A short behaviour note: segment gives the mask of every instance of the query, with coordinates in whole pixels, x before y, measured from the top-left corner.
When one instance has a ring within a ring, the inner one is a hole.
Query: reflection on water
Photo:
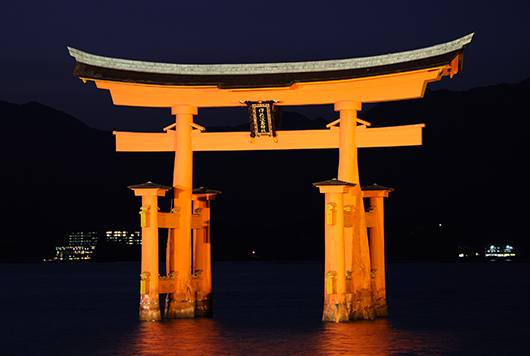
[[[393,327],[391,321],[384,319],[379,319],[372,322],[366,321],[343,324],[328,324],[324,325],[326,337],[322,343],[321,354],[326,355],[344,355],[348,354],[359,355],[400,355],[404,354],[415,355],[451,354],[458,349],[458,338],[446,332],[430,333],[414,330],[404,330]]]
[[[0,264],[0,284],[9,287],[0,294],[0,303],[3,307],[0,328],[0,355],[26,355],[43,354],[66,355],[394,355],[495,355],[501,354],[527,355],[530,313],[527,303],[530,295],[530,263],[479,264],[387,264],[387,285],[390,316],[386,319],[338,324],[321,322],[323,302],[323,264],[225,263],[215,263],[213,267],[214,287],[214,318],[166,321],[154,323],[138,322],[139,285],[140,264]]]
[[[419,351],[410,338],[406,338],[403,332],[391,329],[386,319],[379,319],[372,322],[359,322],[344,324],[328,324],[324,325],[325,333],[324,331],[325,338],[321,338],[318,350],[323,354],[339,355],[351,353],[357,355],[366,355],[370,354],[379,355],[387,355],[391,354],[396,350],[399,352]]]
[[[312,323],[304,326],[300,325],[255,326],[236,327],[218,322],[212,319],[170,320],[162,323],[140,323],[123,345],[116,345],[114,352],[141,355],[165,355],[169,354],[186,355],[388,355],[401,354],[422,355],[450,353],[451,346],[456,340],[447,336],[417,333],[392,328],[390,321],[383,319],[337,324]]]

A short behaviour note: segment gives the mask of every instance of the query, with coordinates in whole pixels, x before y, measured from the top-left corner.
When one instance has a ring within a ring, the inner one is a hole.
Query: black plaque
[[[274,124],[275,121],[273,116],[275,111],[273,106],[274,106],[275,101],[246,101],[247,106],[248,108],[250,125],[251,137],[253,138],[257,137],[264,136],[276,137],[275,125]]]

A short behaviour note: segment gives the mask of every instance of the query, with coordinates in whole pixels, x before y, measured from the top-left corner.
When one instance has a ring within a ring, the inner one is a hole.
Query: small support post
[[[364,209],[360,185],[358,163],[356,140],[357,112],[361,110],[363,103],[352,101],[340,101],[335,103],[335,111],[340,111],[339,159],[338,180],[356,184],[344,197],[344,204],[351,212],[351,223],[344,228],[344,233],[346,256],[346,266],[348,270],[352,270],[353,293],[348,295],[349,319],[375,319],[375,312],[372,298],[370,272],[370,255],[367,230],[364,215]]]
[[[370,186],[362,187],[363,198],[370,198],[369,219],[367,215],[370,238],[370,251],[372,274],[372,286],[374,305],[377,317],[388,316],[386,297],[385,257],[384,248],[384,200],[394,188],[379,186],[381,185],[374,184]]]
[[[193,160],[193,154],[191,140],[193,117],[198,112],[197,107],[184,105],[172,106],[172,113],[176,115],[175,134],[175,157],[173,181],[174,193],[174,208],[180,208],[180,225],[178,229],[169,229],[167,252],[168,257],[167,266],[168,274],[178,272],[177,293],[168,293],[166,300],[166,319],[189,318],[195,318],[195,291],[193,287],[191,270],[192,266],[192,243],[191,234],[192,200]]]
[[[196,290],[196,298],[195,317],[213,317],[212,298],[211,254],[210,231],[210,204],[211,200],[215,200],[216,196],[222,192],[219,191],[202,188],[193,189],[192,201],[193,199],[193,212],[201,215],[202,219],[202,227],[198,229],[193,229],[194,243],[193,273],[195,278],[201,279],[201,283],[197,283]]]
[[[343,198],[353,188],[354,184],[335,179],[314,184],[325,196],[325,282],[323,320],[325,322],[347,322],[349,319],[346,297],[346,275],[345,254],[344,231],[344,207]]]
[[[148,182],[148,183],[130,186],[127,187],[133,190],[136,196],[142,196],[142,206],[140,212],[140,217],[142,233],[142,245],[140,291],[140,302],[139,319],[142,321],[157,321],[161,320],[161,314],[159,302],[159,285],[158,232],[158,196],[164,196],[166,191],[173,188]]]

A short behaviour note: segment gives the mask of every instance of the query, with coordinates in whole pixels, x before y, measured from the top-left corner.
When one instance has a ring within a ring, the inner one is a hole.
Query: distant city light
[[[476,257],[481,257],[479,256],[487,257],[506,258],[515,257],[516,255],[513,245],[491,245],[488,247],[484,248],[484,254],[476,251],[471,250],[457,253],[459,258]],[[470,249],[466,246],[459,246],[459,249],[465,249],[467,250]]]
[[[513,257],[516,255],[513,250],[514,250],[513,246],[507,244],[504,248],[499,246],[492,245],[486,250],[485,255],[485,257],[500,257],[504,258],[509,257]]]
[[[118,230],[114,231],[106,231],[105,234],[94,231],[77,231],[69,234],[69,241],[68,245],[62,246],[56,246],[56,255],[48,261],[65,261],[88,260],[92,259],[92,255],[94,252],[101,236],[106,235],[100,239],[107,241],[105,242],[120,245],[126,244],[129,245],[141,245],[142,241],[140,231],[129,231]]]

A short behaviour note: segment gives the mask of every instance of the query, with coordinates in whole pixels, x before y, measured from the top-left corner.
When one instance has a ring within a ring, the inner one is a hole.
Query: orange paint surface
[[[292,149],[326,149],[339,147],[340,127],[332,127],[331,129],[294,131],[277,131],[278,143],[274,142],[273,138],[264,136],[251,143],[251,138],[249,132],[202,132],[195,130],[191,131],[192,148],[193,152],[204,151],[281,150]],[[356,148],[383,147],[412,146],[422,144],[422,131],[424,124],[391,127],[369,128],[362,126],[356,126]],[[113,131],[116,138],[116,151],[121,152],[174,152],[175,131],[170,130],[163,133],[142,133]]]
[[[343,198],[351,188],[350,186],[338,185],[333,186],[319,186],[320,193],[325,194],[326,217],[324,222],[325,226],[325,260],[324,264],[325,274],[324,302],[323,321],[332,322],[347,322],[349,319],[346,301],[346,276],[344,240],[344,203]],[[329,282],[327,278],[333,278]]]
[[[158,227],[169,227],[167,270],[171,273],[178,272],[176,292],[168,294],[166,318],[183,318],[196,317],[195,302],[211,299],[210,212],[209,202],[192,198],[193,172],[193,151],[277,150],[339,148],[338,180],[346,182],[343,186],[319,186],[320,192],[325,194],[326,211],[325,228],[325,282],[324,321],[344,322],[350,319],[370,319],[375,317],[373,298],[384,303],[379,305],[386,308],[384,262],[383,197],[388,196],[388,192],[360,192],[357,149],[361,147],[387,147],[421,145],[423,124],[380,128],[369,128],[357,125],[357,111],[361,110],[362,103],[402,100],[423,97],[428,82],[437,81],[443,76],[456,74],[461,59],[459,55],[450,65],[408,72],[356,79],[295,84],[288,88],[222,89],[215,87],[178,87],[95,81],[98,88],[109,90],[115,105],[147,107],[170,107],[176,118],[175,124],[167,127],[165,133],[145,133],[115,132],[117,152],[175,152],[173,185],[175,194],[173,204],[180,214],[160,213],[149,213],[149,225],[141,229],[146,243],[142,247],[142,271],[158,277]],[[252,143],[249,132],[201,133],[203,128],[193,123],[193,118],[201,107],[227,107],[244,106],[244,101],[276,100],[282,106],[335,104],[335,110],[340,112],[340,126],[324,130],[277,131],[277,141],[269,137],[260,137]],[[369,197],[375,208],[371,224],[371,246],[368,240],[367,225],[362,197]],[[134,192],[142,195],[144,207],[155,208],[158,193]],[[158,278],[151,278],[148,291],[150,300],[158,299]],[[348,210],[348,223],[345,224],[344,207]],[[375,282],[371,281],[370,270],[375,270]],[[201,277],[191,275],[200,270],[204,273]],[[347,292],[347,273],[351,287]],[[195,229],[192,241],[191,229]]]
[[[422,97],[428,82],[439,80],[445,67],[441,67],[412,72],[395,74],[384,76],[332,82],[327,82],[296,84],[288,88],[280,88],[241,90],[225,90],[214,87],[182,87],[154,86],[113,82],[96,81],[97,88],[109,90],[115,105],[137,106],[144,107],[172,107],[176,105],[189,105],[197,107],[224,107],[245,106],[240,101],[279,100],[279,105],[307,105],[330,104],[345,100],[354,100],[358,102],[376,102],[418,98]]]
[[[172,111],[176,116],[175,132],[173,130],[175,158],[173,180],[174,194],[173,207],[178,208],[181,216],[179,229],[170,229],[168,241],[168,254],[167,269],[171,272],[179,272],[177,291],[167,296],[166,318],[193,318],[195,314],[195,292],[192,287],[191,276],[192,246],[191,241],[192,199],[193,153],[191,147],[191,132],[192,128],[189,124],[193,122],[193,115],[197,113],[197,108],[192,106],[175,106]]]
[[[144,189],[133,189],[136,196],[142,196],[142,210],[146,215],[144,224],[142,224],[142,239],[141,262],[141,268],[143,281],[141,283],[140,308],[139,318],[143,321],[152,321],[161,320],[161,315],[159,303],[159,265],[158,252],[159,248],[158,239],[158,197],[165,195],[167,189],[159,189],[148,188]]]

